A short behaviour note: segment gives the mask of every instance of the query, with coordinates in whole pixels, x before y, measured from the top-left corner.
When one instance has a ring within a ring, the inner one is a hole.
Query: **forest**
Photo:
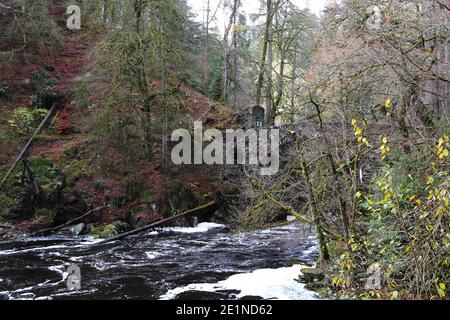
[[[39,297],[170,299],[178,298],[233,299],[257,296],[272,299],[448,300],[450,283],[450,67],[450,4],[448,0],[328,0],[319,14],[311,9],[311,0],[207,0],[199,1],[179,0],[0,0],[0,299],[34,299]],[[178,156],[184,163],[173,161],[180,137],[176,132],[188,134],[186,148],[204,146],[203,158],[183,150]],[[233,132],[237,135],[230,148],[221,139]],[[28,267],[43,271],[32,275],[17,271]],[[262,175],[264,167],[274,167],[278,170]],[[202,123],[205,134],[200,133],[194,123]],[[261,289],[263,279],[274,282]],[[75,266],[76,273],[68,276],[66,271]],[[233,286],[240,276],[242,288]],[[223,292],[240,289],[241,294]]]

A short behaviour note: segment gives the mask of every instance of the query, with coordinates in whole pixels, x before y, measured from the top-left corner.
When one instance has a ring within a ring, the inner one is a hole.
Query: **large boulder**
[[[75,235],[83,235],[88,233],[89,231],[89,229],[87,225],[83,223],[80,223],[70,228],[70,232]]]
[[[322,271],[316,268],[312,268],[308,267],[309,268],[304,268],[300,269],[301,273],[299,276],[299,282],[304,283],[306,284],[304,288],[314,291],[322,288],[325,286],[324,279],[324,275]]]
[[[323,272],[320,270],[316,268],[306,267],[308,268],[303,268],[300,270],[301,274],[299,276],[300,280],[302,280],[305,282],[313,282],[323,280],[324,276]]]
[[[91,230],[91,235],[101,238],[107,239],[118,235],[122,233],[132,230],[131,226],[125,222],[118,220],[110,224],[103,225],[98,227]]]

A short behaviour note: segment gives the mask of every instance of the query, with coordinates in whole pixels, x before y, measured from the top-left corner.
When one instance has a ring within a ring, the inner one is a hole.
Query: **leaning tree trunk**
[[[168,223],[184,217],[196,214],[199,214],[207,212],[214,212],[219,208],[219,204],[215,201],[211,201],[211,202],[180,214],[164,219],[158,221],[151,224],[119,235],[90,245],[91,246],[96,246],[127,238],[127,237],[144,232],[145,231],[159,227],[164,225]]]
[[[2,188],[5,183],[12,172],[13,172],[17,165],[23,158],[32,144],[34,140],[48,121],[56,108],[56,107],[55,103],[48,112],[46,116],[35,131],[18,156],[13,164],[7,172],[3,178],[0,184],[0,189]]]

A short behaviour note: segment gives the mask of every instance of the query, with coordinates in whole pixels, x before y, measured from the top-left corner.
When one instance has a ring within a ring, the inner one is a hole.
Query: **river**
[[[210,223],[203,223],[194,228],[164,228],[101,246],[91,246],[100,240],[90,237],[70,237],[58,236],[35,238],[18,241],[8,241],[0,243],[0,299],[250,299],[316,299],[316,294],[304,288],[304,284],[297,282],[300,268],[304,265],[312,265],[318,256],[317,240],[304,225],[295,222],[288,225],[268,229],[237,234],[229,233],[224,226]],[[71,265],[79,266],[81,273],[81,290],[68,290],[67,285],[67,268]]]

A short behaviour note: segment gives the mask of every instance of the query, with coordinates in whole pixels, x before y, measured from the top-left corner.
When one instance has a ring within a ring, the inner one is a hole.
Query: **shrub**
[[[343,291],[356,288],[360,298],[419,298],[428,297],[434,299],[447,297],[447,290],[450,280],[449,230],[450,218],[450,180],[448,168],[448,149],[450,149],[449,137],[445,135],[438,139],[438,143],[432,148],[412,151],[409,155],[381,153],[385,162],[366,195],[360,197],[360,207],[364,209],[365,216],[359,224],[358,233],[351,237],[347,245],[348,249],[337,259],[332,271],[331,283]],[[383,289],[377,290],[358,287],[355,275],[364,274],[369,265],[377,264],[383,274]],[[386,149],[387,140],[383,141]]]
[[[12,117],[8,122],[9,128],[9,136],[14,139],[18,139],[30,136],[40,123],[47,114],[48,110],[44,109],[38,109],[30,110],[24,107],[20,107],[15,110]]]
[[[37,183],[45,190],[43,191],[51,192],[55,190],[60,187],[61,181],[59,180],[59,176],[58,171],[51,161],[41,157],[37,157],[29,159],[28,164],[29,167],[33,173]],[[19,171],[16,177],[19,183],[23,178],[23,172]]]

